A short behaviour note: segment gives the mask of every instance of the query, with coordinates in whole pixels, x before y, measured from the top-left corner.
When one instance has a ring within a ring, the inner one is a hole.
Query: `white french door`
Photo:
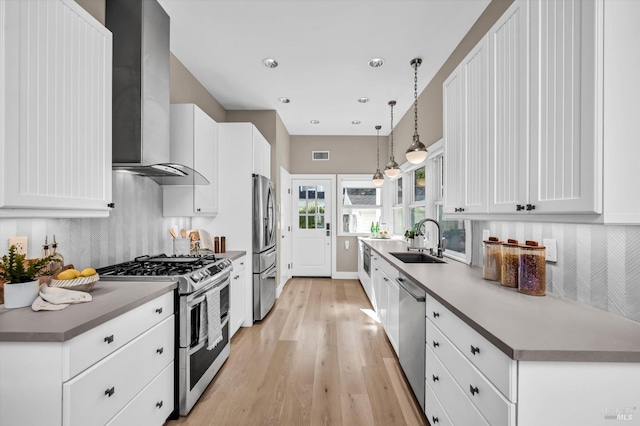
[[[294,276],[321,276],[328,277],[332,275],[332,238],[333,226],[331,222],[333,205],[333,198],[332,191],[334,184],[331,179],[300,179],[293,177],[291,187],[292,213],[291,217],[292,227],[292,260],[293,266],[292,271]]]
[[[292,217],[291,180],[290,175],[282,166],[280,169],[280,187],[281,192],[280,197],[281,204],[280,213],[280,254],[278,260],[279,264],[280,278],[278,287],[280,290],[292,275],[291,265],[292,261]]]

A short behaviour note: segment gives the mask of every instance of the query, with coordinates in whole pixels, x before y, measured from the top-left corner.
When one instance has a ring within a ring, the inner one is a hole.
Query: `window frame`
[[[342,227],[342,221],[344,210],[343,198],[342,196],[345,187],[342,185],[346,182],[360,182],[364,185],[358,187],[365,188],[371,188],[380,189],[381,193],[379,198],[381,204],[373,206],[359,206],[355,205],[349,207],[351,208],[355,207],[361,209],[379,210],[380,214],[380,218],[379,220],[381,227],[384,223],[385,214],[384,203],[386,194],[385,189],[387,182],[381,186],[376,186],[373,184],[371,175],[357,174],[338,174],[337,179],[336,209],[337,214],[336,221],[337,230],[336,235],[340,237],[355,237],[370,236],[369,232],[360,233],[352,232],[345,232]],[[350,187],[354,186],[346,186]]]

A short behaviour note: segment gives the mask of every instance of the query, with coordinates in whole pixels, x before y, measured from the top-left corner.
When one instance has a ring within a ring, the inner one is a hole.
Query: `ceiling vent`
[[[330,158],[330,152],[328,151],[312,151],[312,160],[315,161],[328,161]]]

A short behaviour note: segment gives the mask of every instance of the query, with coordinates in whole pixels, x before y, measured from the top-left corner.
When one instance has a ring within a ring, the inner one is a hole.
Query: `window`
[[[409,206],[409,226],[412,230],[418,222],[426,217],[425,204],[426,196],[425,187],[426,189],[425,166],[423,166],[412,171],[411,173],[413,185],[413,196]]]
[[[369,235],[371,228],[371,224],[377,222],[381,222],[382,210],[382,188],[373,186],[370,176],[356,175],[339,175],[339,216],[341,220],[339,231],[339,235]]]
[[[404,219],[404,207],[403,184],[403,178],[402,176],[392,183],[395,185],[395,190],[393,196],[393,204],[392,208],[393,212],[393,230],[392,234],[401,236],[405,234]]]
[[[298,211],[299,229],[323,229],[325,225],[325,191],[323,186],[300,186],[298,189]]]

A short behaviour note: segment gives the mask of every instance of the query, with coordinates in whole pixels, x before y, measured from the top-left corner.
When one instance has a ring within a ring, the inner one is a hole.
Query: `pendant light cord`
[[[379,133],[381,126],[376,126],[377,134],[377,169],[379,172],[379,137]]]
[[[393,122],[393,107],[395,102],[390,102],[391,110],[391,134],[390,132],[391,140],[391,160],[392,162],[395,161],[394,156],[394,151],[393,147],[394,141],[393,129],[394,131]]]
[[[414,137],[418,135],[418,114],[417,110],[418,108],[417,85],[417,75],[418,61],[414,62]]]

